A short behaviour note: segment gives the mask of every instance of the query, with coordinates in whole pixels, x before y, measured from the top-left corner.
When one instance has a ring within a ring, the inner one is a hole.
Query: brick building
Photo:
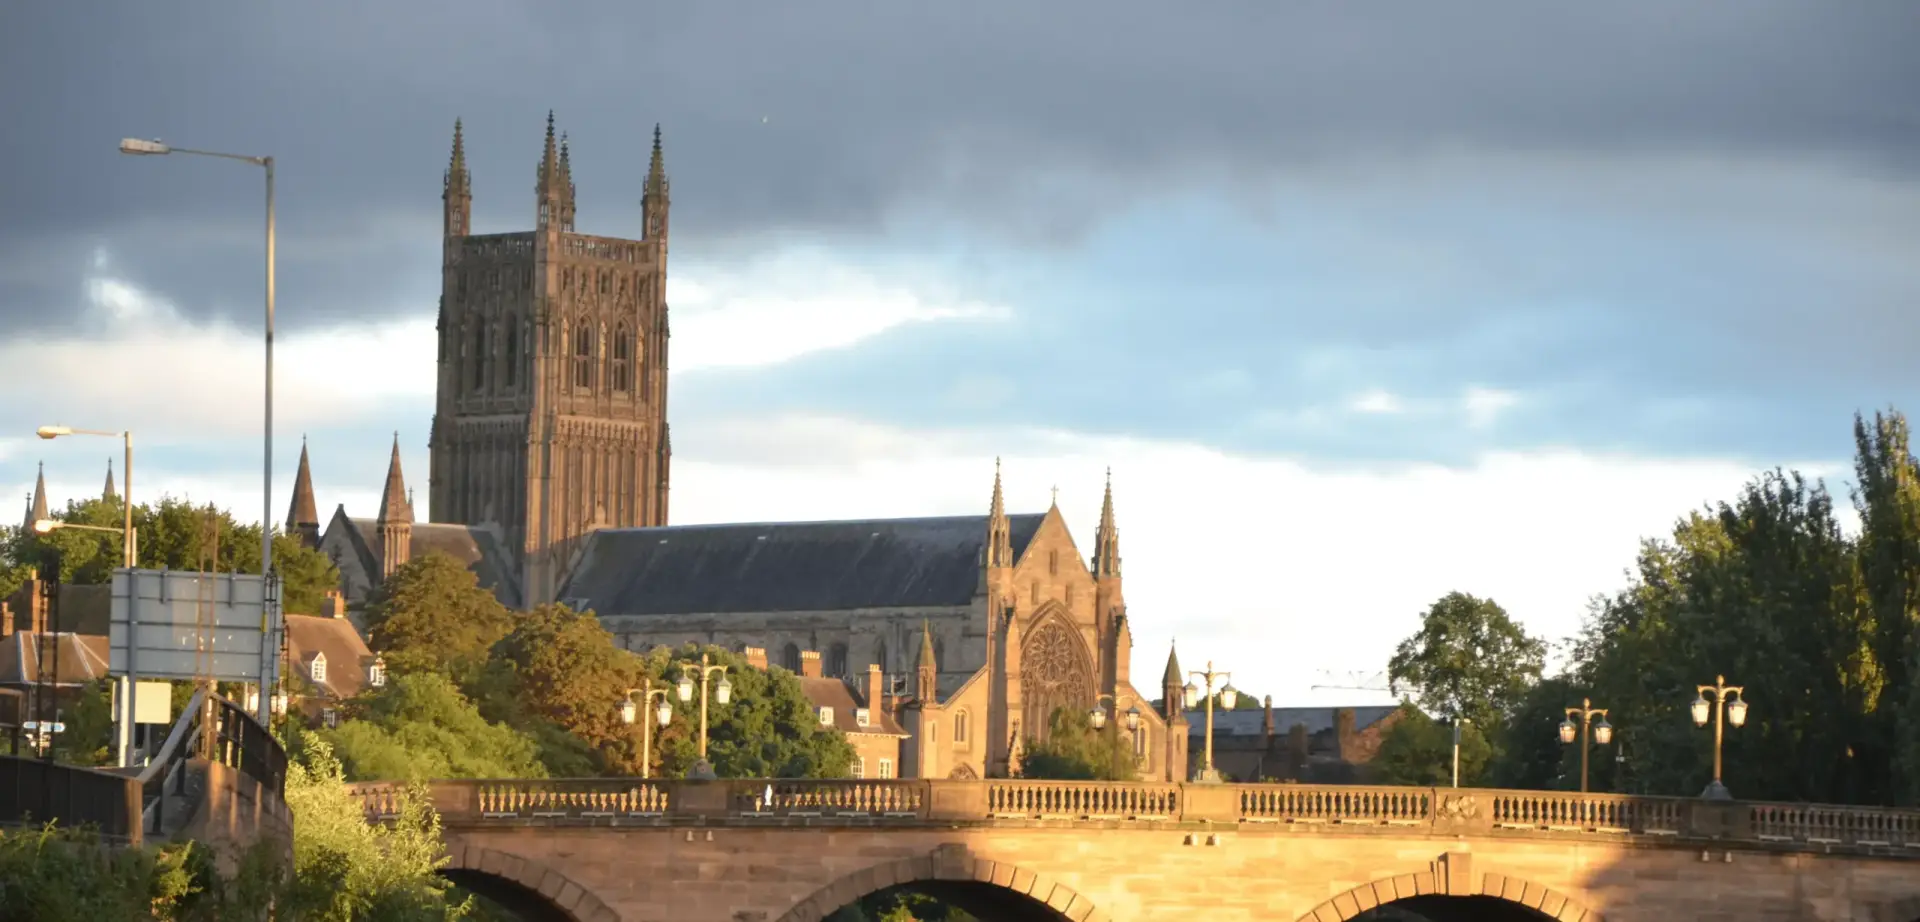
[[[1268,780],[1313,783],[1356,783],[1368,780],[1368,769],[1386,732],[1401,718],[1399,706],[1275,708],[1269,696],[1262,708],[1214,711],[1214,766],[1231,780],[1253,782]],[[1186,715],[1191,734],[1190,747],[1196,754],[1204,747],[1205,712],[1191,709]]]

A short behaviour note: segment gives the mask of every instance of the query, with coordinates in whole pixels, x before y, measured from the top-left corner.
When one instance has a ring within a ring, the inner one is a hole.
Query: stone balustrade
[[[1832,805],[1710,801],[1694,798],[1485,789],[1330,785],[1118,783],[1020,780],[698,780],[590,779],[440,781],[428,786],[428,797],[448,827],[551,823],[566,824],[984,825],[1074,823],[1198,825],[1216,831],[1224,827],[1348,832],[1425,830],[1444,835],[1632,836],[1809,849],[1862,848],[1920,858],[1920,811]],[[372,821],[391,818],[400,812],[402,784],[378,782],[350,786]]]

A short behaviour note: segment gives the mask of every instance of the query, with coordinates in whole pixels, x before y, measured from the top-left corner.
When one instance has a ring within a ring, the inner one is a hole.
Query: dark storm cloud
[[[452,117],[467,118],[483,231],[527,226],[542,111],[554,106],[574,136],[583,230],[632,234],[650,124],[667,124],[680,253],[697,256],[764,232],[880,232],[906,206],[1043,242],[1074,234],[1146,192],[1261,179],[1302,164],[1452,147],[1556,153],[1625,150],[1732,151],[1751,156],[1850,158],[1867,169],[1910,170],[1920,149],[1913,90],[1920,85],[1920,16],[1911,5],[1751,2],[1732,8],[1662,3],[1555,4],[1498,2],[1399,5],[1241,3],[1201,6],[1141,2],[809,3],[454,2],[288,4],[186,0],[170,3],[25,4],[7,12],[1,39],[0,307],[13,319],[52,325],[69,316],[88,254],[105,249],[123,274],[192,310],[249,316],[258,293],[258,176],[238,164],[120,160],[112,146],[124,134],[281,158],[283,302],[291,326],[430,307],[438,180]]]

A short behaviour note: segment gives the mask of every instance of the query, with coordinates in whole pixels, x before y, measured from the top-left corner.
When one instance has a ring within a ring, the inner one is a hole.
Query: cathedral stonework
[[[535,231],[471,235],[472,190],[458,121],[443,189],[443,282],[438,317],[437,399],[430,440],[429,521],[494,529],[514,553],[520,590],[528,606],[550,601],[578,539],[594,529],[657,526],[666,524],[671,446],[666,420],[668,319],[665,296],[669,194],[658,127],[644,187],[641,240],[586,235],[575,232],[576,201],[569,146],[550,117],[535,184]]]

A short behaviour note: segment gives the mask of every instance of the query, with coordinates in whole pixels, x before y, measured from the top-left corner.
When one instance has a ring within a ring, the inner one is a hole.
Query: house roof
[[[856,710],[870,707],[849,685],[840,679],[826,678],[796,677],[809,701],[816,708],[827,707],[832,709],[833,725],[843,733],[859,733],[905,737],[909,735],[891,716],[878,707],[869,708],[869,724],[863,727],[858,724]]]
[[[108,640],[107,636],[66,632],[49,634],[27,631],[19,631],[0,639],[0,685],[28,686],[50,679],[58,686],[75,686],[106,677],[108,673]]]
[[[288,653],[292,662],[300,664],[301,678],[312,684],[319,684],[327,693],[337,698],[351,698],[365,687],[372,653],[348,619],[294,614],[286,614],[285,618]],[[309,667],[315,654],[323,654],[326,659],[325,681],[312,683]]]
[[[414,560],[430,553],[446,554],[476,574],[479,586],[492,592],[506,607],[519,609],[522,599],[513,559],[499,533],[490,527],[439,523],[415,523],[409,525],[409,557]],[[341,516],[350,527],[347,534],[365,572],[377,575],[381,572],[381,562],[376,550],[380,526],[376,520]]]
[[[1333,729],[1335,725],[1335,713],[1340,710],[1353,710],[1355,730],[1363,730],[1377,723],[1399,709],[1398,705],[1380,706],[1289,708],[1273,708],[1274,734],[1281,736],[1287,735],[1295,725],[1304,724],[1310,735]],[[1259,708],[1228,711],[1216,710],[1213,717],[1215,736],[1260,736],[1263,731],[1266,710]],[[1204,733],[1205,712],[1199,708],[1186,711],[1191,733]]]
[[[787,523],[699,525],[597,530],[588,536],[578,562],[558,595],[571,605],[606,615],[657,615],[962,606],[972,601],[979,583],[989,517],[966,516]],[[1015,558],[1028,546],[1045,516],[1041,514],[1008,516]]]

